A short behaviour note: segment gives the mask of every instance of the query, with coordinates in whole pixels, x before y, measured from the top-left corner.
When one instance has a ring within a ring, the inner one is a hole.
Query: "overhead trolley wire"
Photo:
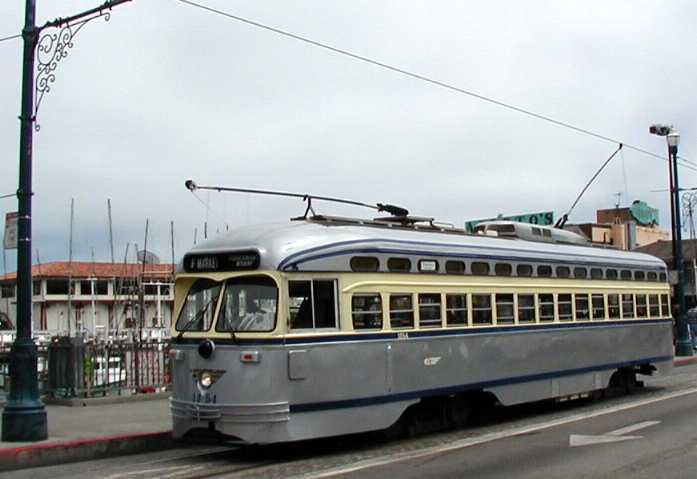
[[[410,71],[385,63],[324,43],[274,27],[198,3],[191,0],[175,0],[181,3],[215,14],[290,38],[363,62],[404,75],[462,94],[548,122],[564,128],[602,140],[616,144],[623,144],[627,148],[658,159],[670,161],[665,157],[644,149],[596,132],[544,115],[468,90]],[[684,167],[697,172],[697,164],[683,157],[678,157]]]
[[[21,34],[17,34],[15,35],[4,37],[0,37],[0,42],[6,41],[9,40],[16,39],[21,37]]]

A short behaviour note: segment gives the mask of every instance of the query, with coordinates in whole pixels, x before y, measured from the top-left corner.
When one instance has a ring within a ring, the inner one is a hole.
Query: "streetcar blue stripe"
[[[450,248],[482,250],[491,250],[514,253],[529,253],[549,254],[549,252],[532,250],[519,248],[501,247],[488,245],[482,245],[447,243],[414,241],[383,238],[378,238],[374,239],[347,240],[319,246],[294,253],[283,259],[278,266],[279,271],[283,269],[296,258],[312,253],[332,248],[358,244],[379,243],[388,243],[405,245]],[[628,258],[625,263],[617,263],[629,268],[628,263],[634,264],[638,267],[661,270],[664,268],[660,266],[650,266],[638,259]],[[553,254],[563,257],[574,257],[589,258],[589,256],[584,254],[552,251]],[[591,256],[598,260],[621,261],[621,259],[613,256],[599,256]],[[414,251],[409,254],[424,254],[419,251]],[[444,252],[438,256],[450,256],[450,254]]]
[[[418,399],[425,397],[447,395],[462,392],[535,381],[570,376],[592,372],[612,370],[630,366],[673,360],[673,356],[658,356],[629,361],[556,371],[521,376],[511,377],[432,389],[419,390],[387,395],[376,396],[344,400],[296,404],[290,405],[290,413],[296,413],[362,407],[387,403]]]
[[[613,328],[636,325],[672,324],[671,319],[657,319],[651,320],[590,321],[579,322],[542,324],[477,327],[462,329],[416,330],[406,330],[385,332],[345,334],[341,335],[319,336],[287,337],[251,338],[238,338],[234,339],[213,338],[217,344],[268,345],[299,344],[309,344],[364,341],[391,340],[397,339],[399,334],[406,334],[410,338],[421,338],[451,336],[462,336],[488,334],[508,334],[522,332],[553,330],[561,330],[585,328]],[[201,339],[184,338],[174,341],[179,344],[198,344]]]

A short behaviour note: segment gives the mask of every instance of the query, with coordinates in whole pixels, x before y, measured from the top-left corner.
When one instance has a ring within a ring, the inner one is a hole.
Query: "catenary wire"
[[[181,3],[215,14],[281,35],[290,38],[345,56],[435,85],[459,93],[551,123],[598,139],[616,144],[622,143],[624,147],[661,160],[668,161],[668,158],[644,149],[593,131],[559,120],[468,90],[450,84],[379,61],[293,33],[255,21],[198,3],[190,0],[175,0]],[[683,157],[679,157],[683,167],[697,172],[697,164]]]
[[[21,37],[21,34],[17,34],[15,35],[4,37],[0,37],[0,42],[6,41],[19,38]]]

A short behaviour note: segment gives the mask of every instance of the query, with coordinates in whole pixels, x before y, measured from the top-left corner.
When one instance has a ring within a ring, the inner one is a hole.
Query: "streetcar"
[[[562,242],[551,242],[549,229],[499,222],[476,235],[426,219],[401,214],[375,219],[357,219],[317,215],[308,205],[309,214],[283,223],[242,227],[199,244],[184,255],[176,276],[175,309],[171,348],[173,433],[177,439],[209,434],[251,445],[285,442],[371,431],[397,432],[409,419],[438,418],[456,427],[464,424],[475,400],[488,396],[504,406],[553,398],[560,400],[595,394],[611,386],[632,387],[638,374],[670,374],[673,362],[670,292],[665,263],[651,255],[588,246],[564,233]],[[523,240],[515,230],[530,232]]]

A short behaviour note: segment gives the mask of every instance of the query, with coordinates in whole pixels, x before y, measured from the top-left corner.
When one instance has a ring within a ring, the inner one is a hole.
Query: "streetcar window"
[[[620,319],[620,309],[619,294],[608,294],[608,303],[609,319]]]
[[[635,274],[635,280],[637,280],[641,281],[645,280],[645,272],[641,271],[636,271]]]
[[[534,227],[532,227],[532,231],[533,235],[537,236],[541,236],[542,234],[540,228]]]
[[[353,272],[374,272],[378,271],[379,267],[379,262],[378,258],[372,257],[352,257],[350,261],[350,266]]]
[[[275,326],[277,309],[277,289],[276,284],[272,278],[265,276],[248,276],[226,280],[219,317],[216,327],[216,331],[251,331],[260,332],[273,330]]]
[[[660,315],[659,304],[658,299],[658,295],[654,294],[652,294],[648,296],[649,304],[649,316],[652,317],[659,317]]]
[[[663,282],[667,281],[667,277],[666,273],[662,272],[659,275],[659,281]]]
[[[615,269],[607,269],[606,272],[606,279],[611,280],[617,280],[618,276],[618,271]]]
[[[496,263],[495,266],[495,275],[498,276],[511,276],[512,274],[512,265],[511,265],[507,263]]]
[[[376,293],[372,294],[366,294],[354,295],[352,298],[352,314],[354,330],[365,329],[382,329],[382,309],[381,296]]]
[[[647,296],[644,294],[636,294],[636,304],[637,318],[647,318]]]
[[[552,234],[550,230],[543,229],[542,232],[543,237],[551,238],[552,236]]]
[[[439,268],[438,262],[434,260],[419,260],[418,264],[418,268],[420,272],[429,272],[434,273],[432,272],[437,272]]]
[[[419,306],[419,327],[436,327],[441,326],[441,294],[418,294]]]
[[[656,281],[658,280],[658,276],[656,272],[648,272],[647,275],[647,280],[650,281]]]
[[[603,294],[591,294],[592,310],[592,319],[597,321],[598,320],[605,320],[605,303]]]
[[[671,314],[669,304],[669,298],[667,294],[661,294],[660,297],[661,308],[661,312],[662,316],[667,317],[671,316]]]
[[[447,326],[459,326],[467,324],[467,296],[464,294],[446,294],[446,310]]]
[[[589,304],[589,295],[584,293],[585,294],[575,294],[576,321],[584,321],[590,319]]]
[[[570,321],[573,319],[572,304],[572,294],[559,294],[557,298],[558,310],[559,321]]]
[[[632,278],[632,272],[629,270],[621,270],[620,273],[620,278],[623,280],[631,280]]]
[[[492,314],[491,295],[487,294],[472,294],[472,319],[474,325],[481,325],[492,324]]]
[[[208,331],[212,324],[217,304],[221,289],[222,283],[208,279],[197,279],[190,288],[178,318],[176,325],[177,331]]]
[[[537,276],[540,277],[551,277],[552,275],[552,267],[550,266],[545,265],[541,265],[537,267]]]
[[[559,278],[569,278],[570,276],[570,268],[565,266],[558,266],[556,269],[556,276]]]
[[[602,269],[598,268],[591,268],[590,273],[592,279],[602,279],[603,277],[603,273]]]
[[[622,294],[622,317],[626,319],[634,318],[634,294]]]
[[[534,323],[536,318],[535,317],[535,301],[534,294],[518,294],[518,319],[519,323]]]
[[[510,324],[514,323],[514,307],[513,294],[495,294],[496,302],[497,324]]]
[[[573,273],[574,271],[574,278],[581,279],[582,279],[586,278],[588,273],[586,268],[582,267],[575,267]]]
[[[523,264],[518,264],[516,268],[516,272],[517,276],[522,277],[531,277],[532,275],[532,267],[531,265]]]
[[[388,270],[391,272],[411,272],[411,261],[407,258],[389,258],[387,264]]]
[[[539,317],[541,322],[547,322],[554,321],[554,298],[553,294],[538,294]]]
[[[390,323],[392,328],[410,328],[414,326],[414,312],[412,302],[412,295],[408,294],[390,294]]]
[[[473,262],[471,266],[471,270],[472,274],[477,275],[487,275],[489,274],[490,268],[489,264],[484,262]]]
[[[461,261],[446,261],[445,268],[446,273],[451,274],[465,274],[465,263]]]
[[[335,295],[336,284],[335,280],[297,280],[288,282],[289,297],[290,329],[329,328],[337,328]]]

